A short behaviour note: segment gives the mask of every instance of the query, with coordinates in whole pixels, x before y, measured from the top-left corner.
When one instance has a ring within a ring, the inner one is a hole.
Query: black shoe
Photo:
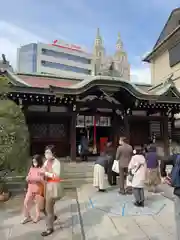
[[[140,207],[144,207],[144,201],[139,203]]]
[[[55,214],[54,219],[55,222],[58,218]]]
[[[140,207],[141,206],[139,202],[134,202],[134,204],[136,207]]]
[[[50,235],[55,231],[52,229],[47,229],[47,230],[41,233],[41,236],[45,237]]]
[[[126,194],[125,191],[126,190],[121,190],[120,189],[119,194],[124,195]]]
[[[106,192],[106,190],[104,189],[99,189],[99,192]]]
[[[112,183],[113,186],[118,185],[116,183]]]

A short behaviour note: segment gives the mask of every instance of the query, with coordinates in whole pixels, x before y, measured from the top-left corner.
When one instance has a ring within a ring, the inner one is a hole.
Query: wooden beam
[[[163,116],[128,116],[128,121],[133,121],[137,120],[146,121],[161,121],[163,118]]]
[[[92,109],[103,108],[116,110],[117,109],[122,109],[122,105],[121,104],[117,104],[111,103],[106,100],[98,100],[100,99],[91,101],[83,102],[77,102],[77,108],[79,109],[85,107],[91,108]]]

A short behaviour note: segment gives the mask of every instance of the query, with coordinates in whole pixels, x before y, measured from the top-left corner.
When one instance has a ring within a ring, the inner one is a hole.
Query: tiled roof
[[[49,88],[49,86],[60,87],[68,87],[79,82],[82,79],[72,79],[70,78],[46,75],[40,75],[20,73],[15,74],[8,71],[8,74],[11,79],[15,80],[17,84],[21,83],[22,84],[30,87],[45,88]]]
[[[75,83],[77,82],[75,81],[70,81],[66,79],[62,80],[64,79],[57,80],[59,79],[54,78],[50,78],[45,76],[39,77],[33,76],[22,75],[18,76],[18,77],[32,87],[36,87],[47,88],[51,85],[52,86],[60,87],[64,87],[72,85]]]

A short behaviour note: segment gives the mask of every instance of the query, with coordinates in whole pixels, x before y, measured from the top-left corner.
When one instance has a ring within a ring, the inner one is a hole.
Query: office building
[[[106,71],[108,73],[109,68],[113,67],[114,71],[114,77],[122,77],[123,79],[130,80],[130,64],[129,66],[127,55],[123,48],[123,44],[119,35],[116,43],[114,55],[108,56],[105,54],[105,50],[102,38],[98,28],[92,52],[93,53],[88,53],[87,50],[80,46],[73,44],[68,43],[61,40],[55,40],[52,44],[36,43],[32,43],[27,45],[21,46],[18,50],[17,69],[19,73],[25,73],[44,74],[61,76],[73,78],[78,78],[83,79],[89,75],[106,75]]]
[[[18,64],[17,68],[18,72],[35,73],[54,75],[66,75],[70,76],[70,75],[79,77],[82,76],[91,75],[91,55],[88,53],[81,47],[74,44],[70,44],[59,40],[55,40],[52,44],[36,43],[32,43],[27,45],[21,46],[18,50],[18,56],[17,62]]]

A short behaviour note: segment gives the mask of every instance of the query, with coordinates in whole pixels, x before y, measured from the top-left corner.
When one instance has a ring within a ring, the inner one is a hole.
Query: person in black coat
[[[115,185],[117,184],[116,177],[117,179],[117,175],[116,173],[112,171],[112,168],[115,157],[116,152],[114,148],[113,147],[111,142],[108,142],[106,148],[106,153],[108,161],[107,167],[107,171],[108,181],[110,185]]]

